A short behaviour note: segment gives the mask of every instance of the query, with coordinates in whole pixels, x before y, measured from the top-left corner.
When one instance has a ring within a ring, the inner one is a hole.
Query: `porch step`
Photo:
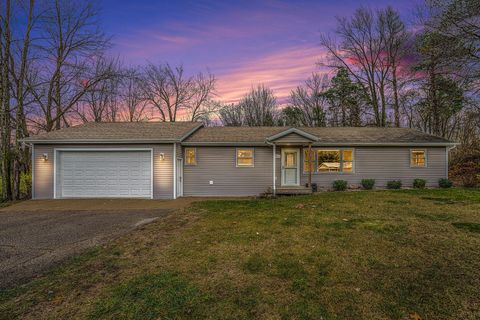
[[[279,195],[303,195],[312,194],[312,190],[311,188],[303,187],[281,187],[276,189],[276,194]]]

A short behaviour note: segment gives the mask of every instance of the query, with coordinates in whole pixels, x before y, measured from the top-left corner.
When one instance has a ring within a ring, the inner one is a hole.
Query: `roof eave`
[[[295,128],[290,128],[286,130],[285,130],[267,138],[266,140],[269,141],[273,142],[273,141],[292,133],[298,134],[299,135],[307,139],[314,141],[318,141],[318,137],[314,135],[308,133],[302,130]]]
[[[164,139],[166,140],[158,139],[42,139],[44,140],[36,139],[27,139],[29,138],[20,140],[22,142],[34,144],[105,144],[109,143],[114,144],[134,144],[157,143],[178,143],[182,141],[178,139]]]

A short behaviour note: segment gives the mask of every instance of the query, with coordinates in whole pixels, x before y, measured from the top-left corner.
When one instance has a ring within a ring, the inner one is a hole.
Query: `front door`
[[[299,149],[282,149],[281,163],[282,185],[285,186],[299,186],[300,182],[300,173],[299,169],[300,155]]]

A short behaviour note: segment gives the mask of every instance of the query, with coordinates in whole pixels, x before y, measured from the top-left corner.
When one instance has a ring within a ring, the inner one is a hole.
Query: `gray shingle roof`
[[[363,143],[368,144],[421,143],[430,144],[428,143],[448,144],[452,142],[440,137],[424,133],[415,129],[403,128],[387,128],[365,127],[320,127],[316,128],[300,127],[299,129],[307,133],[318,137],[318,141],[314,144],[329,143],[352,143],[359,144]],[[268,138],[289,129],[289,127],[209,127],[201,129],[184,141],[187,143],[227,143],[231,142],[236,143],[243,142],[262,143]]]
[[[51,141],[100,141],[104,140],[113,141],[136,141],[140,140],[151,141],[172,141],[179,140],[200,126],[200,123],[190,122],[104,122],[102,123],[88,123],[41,134],[25,139],[26,142]]]
[[[118,122],[110,123],[89,123],[41,134],[25,139],[26,142],[40,143],[83,142],[137,142],[141,141],[162,142],[168,142],[184,140],[186,144],[257,144],[265,144],[268,138],[290,129],[290,127],[210,127],[197,129],[202,125],[194,122]],[[452,142],[440,137],[424,133],[415,129],[403,128],[348,127],[322,127],[316,128],[302,127],[298,129],[318,138],[317,145],[326,144],[400,144],[404,143],[419,144],[452,144]]]
[[[207,142],[212,143],[216,142],[220,143],[229,142],[247,142],[264,143],[267,138],[288,129],[287,127],[206,127],[198,131],[187,139],[186,142]]]
[[[299,129],[318,137],[318,142],[330,142],[335,143],[340,142],[363,143],[408,143],[412,142],[417,143],[451,143],[446,139],[425,133],[415,129],[405,128],[388,128],[366,127],[334,127],[330,128],[326,127],[319,127],[313,128],[303,127]]]

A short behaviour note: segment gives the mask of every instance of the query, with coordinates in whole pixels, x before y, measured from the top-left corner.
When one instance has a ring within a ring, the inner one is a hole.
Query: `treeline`
[[[360,8],[350,17],[339,18],[334,33],[320,35],[320,43],[327,55],[318,63],[331,69],[329,76],[315,73],[301,85],[293,90],[287,102],[280,105],[272,90],[262,85],[255,87],[237,103],[224,105],[215,90],[216,77],[209,72],[187,73],[182,66],[149,63],[133,67],[107,54],[112,45],[110,37],[101,30],[96,2],[63,0],[1,0],[0,16],[0,104],[1,198],[9,200],[29,196],[30,147],[20,143],[22,139],[38,132],[46,132],[84,122],[97,121],[201,121],[208,125],[260,126],[268,125],[321,126],[403,126],[415,128],[461,142],[469,160],[478,148],[480,125],[479,83],[480,75],[480,4],[474,0],[449,0],[428,2],[415,12],[415,24],[407,25],[393,8],[374,10]]]

